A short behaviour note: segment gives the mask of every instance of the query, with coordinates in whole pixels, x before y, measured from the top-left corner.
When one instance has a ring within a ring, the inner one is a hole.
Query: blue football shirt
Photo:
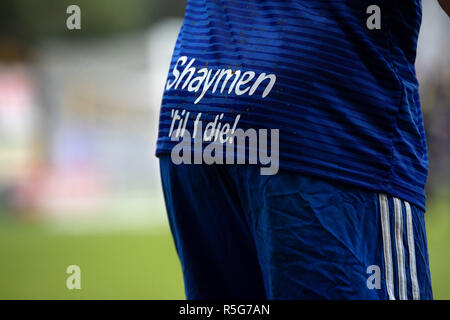
[[[173,128],[173,116],[176,111],[187,113],[192,121],[187,121],[187,130],[191,129],[197,114],[202,113],[202,121],[213,121],[220,114],[222,123],[234,123],[239,114],[239,128],[279,129],[280,168],[331,179],[379,192],[384,192],[425,208],[424,186],[427,178],[428,162],[425,136],[414,64],[421,19],[421,0],[394,1],[388,0],[295,0],[276,1],[254,0],[188,0],[184,20],[174,51],[161,107],[157,148],[157,155],[170,153],[175,143],[169,135]]]

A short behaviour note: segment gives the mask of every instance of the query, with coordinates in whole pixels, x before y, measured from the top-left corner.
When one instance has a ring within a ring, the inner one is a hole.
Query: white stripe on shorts
[[[383,243],[383,247],[385,267],[385,273],[386,285],[388,296],[390,300],[395,300],[394,290],[393,269],[392,257],[391,240],[390,233],[389,212],[389,208],[387,196],[384,194],[379,194],[379,198],[380,212],[382,231]]]
[[[409,203],[405,201],[404,204],[405,204],[407,232],[407,235],[409,254],[410,275],[411,279],[413,300],[420,300],[420,292],[418,283],[417,272],[415,252],[415,244],[413,226],[412,219],[411,208]]]
[[[395,222],[395,238],[397,258],[398,281],[399,295],[399,300],[407,300],[407,284],[405,266],[405,256],[403,242],[403,219],[402,206],[401,201],[397,198],[393,198],[394,202]]]

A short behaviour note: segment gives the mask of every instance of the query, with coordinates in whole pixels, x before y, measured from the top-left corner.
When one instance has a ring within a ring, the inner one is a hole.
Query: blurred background
[[[0,299],[184,299],[182,276],[166,218],[159,178],[158,163],[154,156],[160,101],[172,51],[184,14],[185,1],[175,0],[39,0],[0,0]],[[428,199],[427,226],[432,277],[436,298],[450,300],[450,21],[434,0],[426,0],[417,64],[430,158],[430,176],[427,188]],[[66,268],[70,265],[80,265],[83,289],[70,291],[66,287]],[[81,30],[67,30],[67,6],[77,4],[81,9]]]

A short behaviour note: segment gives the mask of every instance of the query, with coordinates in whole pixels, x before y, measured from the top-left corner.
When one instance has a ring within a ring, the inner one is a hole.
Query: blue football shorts
[[[433,299],[432,294],[424,216],[423,210],[401,199],[343,184],[293,172],[280,170],[276,176],[262,176],[257,165],[174,165],[169,155],[160,157],[160,170],[168,217],[177,252],[181,262],[187,299],[396,299]]]

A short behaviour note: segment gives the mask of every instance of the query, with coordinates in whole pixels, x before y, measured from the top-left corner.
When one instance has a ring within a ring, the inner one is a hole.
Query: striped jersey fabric
[[[421,0],[284,0],[277,1],[255,0],[188,0],[184,19],[173,54],[162,102],[156,155],[170,153],[175,143],[170,138],[169,133],[174,110],[189,112],[192,119],[201,112],[203,121],[213,121],[218,114],[223,114],[221,122],[232,123],[239,114],[239,128],[279,129],[279,168],[327,178],[395,196],[425,209],[425,185],[428,168],[427,150],[414,63],[421,20]],[[189,121],[187,127],[192,129],[194,121]]]

